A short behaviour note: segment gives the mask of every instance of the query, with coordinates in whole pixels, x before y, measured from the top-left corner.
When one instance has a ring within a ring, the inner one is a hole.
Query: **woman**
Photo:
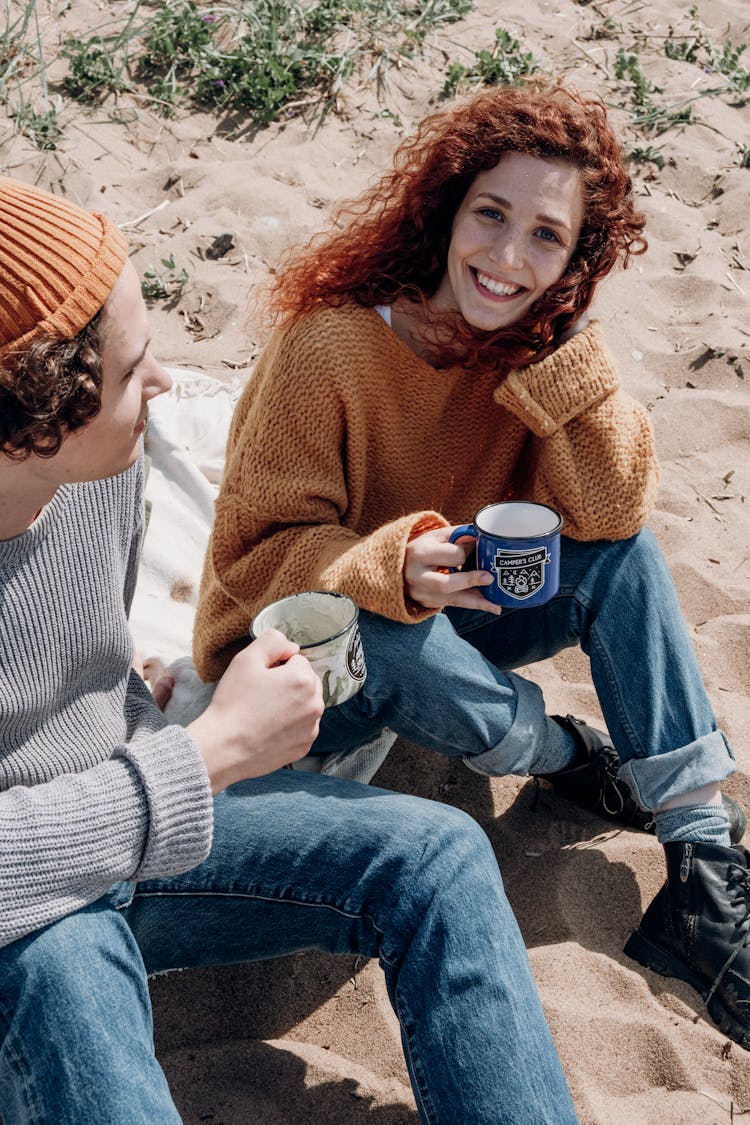
[[[689,981],[707,996],[712,1017],[743,1043],[749,1020],[724,963],[739,971],[734,927],[738,910],[733,889],[746,854],[730,845],[744,830],[744,815],[730,801],[723,805],[718,783],[735,770],[732,749],[716,726],[664,560],[644,524],[655,498],[657,467],[647,412],[621,389],[597,326],[585,316],[597,285],[617,263],[646,248],[629,178],[602,104],[559,86],[494,89],[427,120],[396,154],[395,166],[353,207],[348,224],[292,261],[276,280],[273,304],[281,322],[237,408],[203,581],[194,642],[197,670],[212,681],[245,643],[252,615],[266,602],[303,589],[337,589],[357,600],[369,678],[362,693],[325,714],[313,753],[361,745],[384,726],[486,773],[542,776],[604,815],[653,826],[666,852],[668,880],[627,949],[641,963]],[[481,595],[492,576],[463,565],[468,548],[450,541],[451,531],[487,504],[512,497],[547,503],[564,516],[560,593],[548,605],[502,613]],[[574,719],[547,717],[539,687],[511,671],[576,643],[586,652],[611,740]]]

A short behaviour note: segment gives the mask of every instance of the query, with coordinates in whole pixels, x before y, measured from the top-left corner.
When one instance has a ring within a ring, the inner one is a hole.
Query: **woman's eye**
[[[502,220],[503,218],[502,212],[495,208],[491,207],[484,207],[479,210],[479,214],[494,220]]]
[[[557,243],[560,244],[560,238],[554,231],[549,228],[540,228],[537,235],[544,241]]]

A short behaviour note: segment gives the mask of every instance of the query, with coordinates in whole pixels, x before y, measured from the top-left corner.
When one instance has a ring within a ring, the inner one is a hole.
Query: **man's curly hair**
[[[100,328],[101,310],[73,339],[40,338],[10,363],[0,364],[0,450],[11,459],[23,460],[32,455],[51,458],[58,452],[65,436],[90,422],[100,411],[102,375]]]

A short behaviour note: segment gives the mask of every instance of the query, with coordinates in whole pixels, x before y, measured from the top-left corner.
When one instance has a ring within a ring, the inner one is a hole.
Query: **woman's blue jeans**
[[[566,647],[579,644],[590,660],[592,677],[607,728],[623,764],[620,772],[643,809],[655,809],[670,798],[724,778],[734,771],[734,755],[723,733],[718,731],[666,563],[653,536],[647,530],[625,541],[584,543],[562,538],[560,591],[554,599],[541,607],[504,611],[500,617],[471,610],[448,609],[420,624],[402,625],[367,612],[359,615],[368,674],[363,690],[347,702],[326,712],[313,754],[362,745],[385,727],[427,748],[464,759],[473,768],[492,775],[532,774],[547,720],[542,693],[534,683],[511,670],[547,658]]]
[[[0,951],[0,1112],[6,1125],[166,1125],[180,1121],[154,1053],[146,973],[267,958],[312,948],[379,958],[398,1020],[421,1121],[443,1125],[570,1125],[577,1120],[538,997],[522,938],[507,900],[489,841],[473,819],[448,806],[320,775],[283,770],[268,777],[236,785],[216,798],[214,843],[208,860],[189,873],[167,879],[115,886],[107,897]]]

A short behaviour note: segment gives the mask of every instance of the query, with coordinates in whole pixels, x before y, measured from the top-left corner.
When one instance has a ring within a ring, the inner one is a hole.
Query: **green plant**
[[[663,93],[662,89],[651,82],[642,71],[637,52],[628,53],[620,46],[616,56],[614,69],[616,78],[629,84],[633,125],[646,133],[661,134],[674,125],[690,123],[693,119],[692,106],[685,104],[675,108],[659,105],[653,101],[653,95]]]
[[[15,131],[25,136],[40,150],[55,149],[62,134],[57,107],[52,104],[49,95],[44,50],[35,0],[29,0],[22,12],[12,19],[9,0],[4,0],[5,19],[0,32],[0,101],[8,106],[8,116],[13,119]],[[24,95],[23,84],[35,83],[34,101]],[[41,110],[36,109],[40,99],[42,103]],[[16,92],[15,98],[10,94],[13,88]]]
[[[701,45],[700,40],[693,37],[690,37],[680,40],[673,38],[673,33],[670,29],[670,34],[668,38],[664,43],[664,52],[667,57],[672,59],[685,61],[693,63],[696,61]]]
[[[736,93],[743,93],[750,89],[750,71],[740,64],[739,59],[747,48],[745,44],[737,46],[728,41],[720,47],[706,40],[706,50],[709,69],[724,76],[731,90]]]
[[[750,169],[750,146],[744,145],[740,145],[738,148],[738,158],[737,162],[740,168]]]
[[[659,150],[655,149],[651,146],[635,146],[626,155],[627,160],[637,164],[650,163],[661,169],[665,166],[666,160],[664,156]]]
[[[689,105],[673,108],[664,106],[648,105],[643,107],[642,111],[634,115],[633,122],[637,128],[641,128],[644,132],[659,135],[677,125],[686,125],[694,122],[693,107]]]
[[[623,32],[622,24],[611,17],[604,17],[599,24],[593,24],[586,35],[583,38],[593,41],[612,39]]]
[[[0,95],[3,101],[8,100],[4,89],[12,78],[17,79],[20,72],[28,69],[34,57],[33,51],[27,42],[27,35],[32,18],[36,16],[35,0],[30,0],[23,11],[15,20],[11,19],[9,0],[4,0],[5,15],[0,32]]]
[[[694,21],[689,36],[676,36],[672,30],[664,44],[664,53],[670,58],[684,61],[701,66],[708,73],[719,74],[726,80],[726,88],[734,94],[741,95],[750,90],[750,72],[741,64],[740,59],[747,48],[746,44],[736,44],[729,40],[720,45],[712,42],[700,24]],[[692,7],[690,14],[696,20],[696,10]],[[714,93],[724,91],[710,91]]]
[[[66,42],[63,53],[70,66],[65,88],[75,97],[93,102],[141,83],[157,112],[172,114],[178,105],[200,104],[222,111],[244,111],[254,121],[263,125],[276,118],[286,105],[333,104],[344,83],[357,71],[384,84],[392,57],[411,57],[420,50],[430,29],[458,19],[472,8],[472,0],[430,0],[418,5],[412,0],[232,0],[227,4],[212,6],[189,0],[166,0],[155,14],[136,27],[135,10],[120,34]]]
[[[236,43],[224,49],[204,52],[200,67],[194,74],[193,96],[200,102],[211,106],[244,108],[259,124],[266,124],[275,118],[283,105],[310,89],[326,90],[328,77],[341,69],[341,60],[308,35],[303,14],[299,9],[280,4],[275,0],[258,0],[253,13],[254,17]]]
[[[63,79],[64,88],[69,95],[80,101],[94,104],[98,103],[111,93],[118,93],[128,88],[129,83],[125,77],[117,55],[111,41],[95,35],[86,40],[67,40],[61,49],[61,56],[68,62],[69,72]]]
[[[141,284],[141,290],[144,300],[170,299],[176,301],[181,295],[189,281],[189,274],[185,268],[177,269],[173,253],[169,257],[161,259],[162,271],[151,264],[144,272]]]
[[[519,42],[504,29],[498,27],[495,32],[495,44],[491,50],[481,50],[476,53],[473,65],[467,66],[457,62],[448,63],[442,93],[442,97],[451,97],[457,93],[478,85],[513,84],[538,70],[538,65],[532,53],[523,51]]]
[[[101,101],[110,93],[118,93],[129,88],[130,84],[127,73],[128,57],[132,40],[137,36],[138,30],[133,28],[141,5],[141,0],[136,0],[125,24],[119,33],[103,36],[95,32],[87,39],[69,39],[64,41],[60,54],[69,64],[69,73],[63,80],[64,87],[71,96],[81,101],[95,104]]]
[[[387,107],[371,115],[373,119],[377,119],[390,120],[397,129],[403,129],[403,123],[399,115]]]
[[[636,106],[642,107],[651,106],[651,94],[663,92],[647,79],[641,68],[639,58],[636,52],[628,54],[623,47],[619,47],[616,57],[614,68],[615,78],[627,81],[631,84],[631,99]]]
[[[20,96],[18,102],[12,111],[16,130],[27,138],[38,149],[44,151],[56,149],[58,142],[62,135],[62,129],[59,122],[56,109],[50,108],[42,113],[38,113]]]
[[[221,18],[200,10],[194,3],[189,2],[180,7],[167,6],[159,11],[143,34],[143,51],[139,60],[139,67],[143,73],[170,71],[189,72],[195,61],[212,43],[212,30]]]

